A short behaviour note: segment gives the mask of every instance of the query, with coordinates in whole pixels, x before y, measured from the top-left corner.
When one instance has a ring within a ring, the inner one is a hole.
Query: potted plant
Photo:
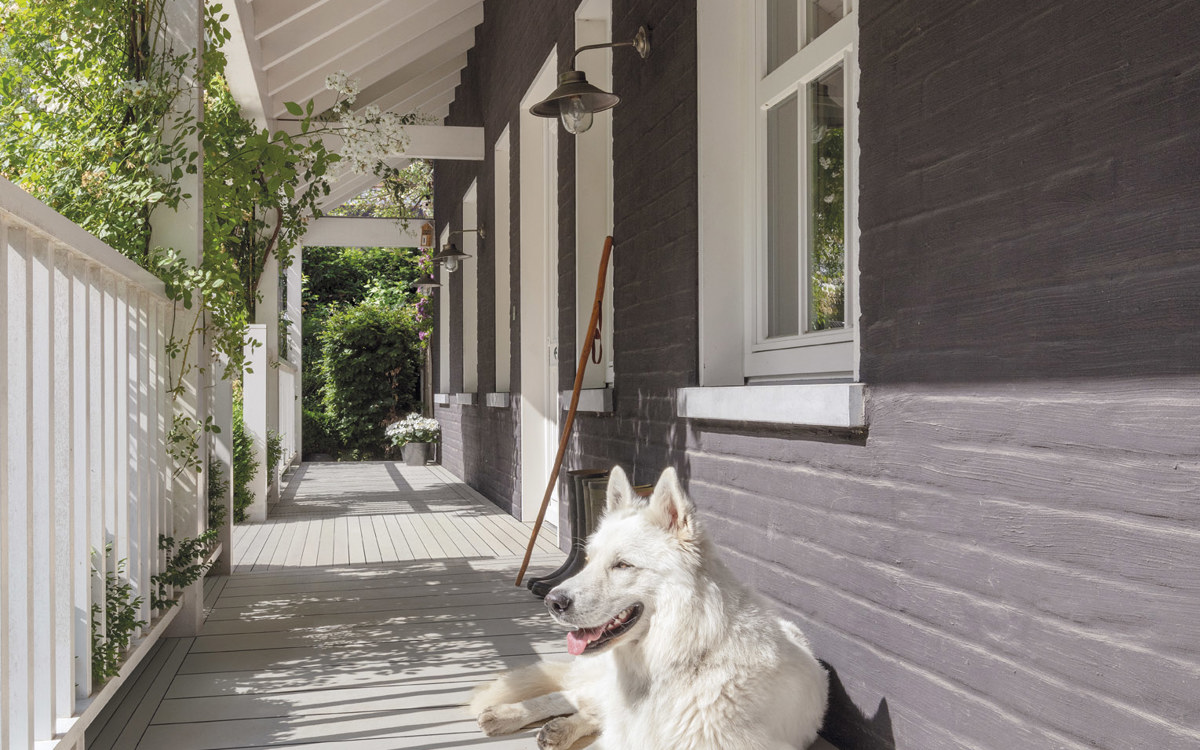
[[[424,466],[432,457],[432,446],[440,438],[440,426],[437,420],[425,417],[417,413],[411,413],[403,419],[388,426],[385,432],[393,445],[400,447],[405,464],[412,466]]]

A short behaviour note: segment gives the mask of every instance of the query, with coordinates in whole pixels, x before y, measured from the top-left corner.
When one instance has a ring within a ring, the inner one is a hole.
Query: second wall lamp
[[[471,256],[459,250],[453,242],[446,242],[442,247],[440,251],[430,259],[436,263],[444,263],[447,271],[453,273],[458,269],[460,261]],[[449,233],[451,235],[469,233],[478,233],[480,239],[487,237],[483,226],[477,229],[470,229],[456,230]]]
[[[650,54],[650,34],[648,26],[642,25],[633,41],[586,45],[576,49],[567,68],[559,73],[558,86],[547,98],[530,108],[531,115],[548,118],[559,117],[564,127],[569,133],[578,134],[586,131],[592,126],[594,113],[610,109],[619,103],[620,97],[613,93],[606,92],[587,82],[585,74],[575,69],[575,60],[581,52],[593,49],[624,47],[633,47],[644,60]]]

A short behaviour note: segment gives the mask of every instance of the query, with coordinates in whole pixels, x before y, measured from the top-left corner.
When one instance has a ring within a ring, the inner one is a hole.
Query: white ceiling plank
[[[255,20],[255,38],[259,39],[286,24],[302,22],[304,17],[319,10],[322,6],[339,4],[348,0],[252,0]]]
[[[352,217],[331,217],[327,216],[311,221],[301,242],[303,246],[357,247],[382,247],[395,248],[420,246],[420,229],[425,220],[410,220],[406,229],[398,219]]]
[[[253,121],[260,127],[265,126],[269,107],[269,99],[259,46],[254,37],[254,12],[247,0],[228,0],[225,9],[230,17],[226,25],[231,37],[224,47],[227,60],[226,76],[231,93],[240,106],[242,115]]]
[[[329,195],[321,198],[318,203],[323,211],[331,210],[339,206],[379,183],[379,178],[372,174],[363,175],[348,173],[331,182]],[[398,169],[402,169],[410,164],[413,160],[401,157],[394,157],[384,160],[388,166]]]
[[[423,113],[430,113],[439,111],[442,107],[447,106],[454,101],[457,83],[448,87],[444,87],[439,91],[431,88],[425,98],[415,105],[415,111]]]
[[[264,65],[268,70],[296,55],[309,55],[314,46],[333,36],[347,27],[362,23],[361,28],[377,28],[402,22],[420,10],[432,4],[436,0],[341,0],[337,3],[327,4],[309,13],[297,22],[282,25],[272,32],[260,38]]]
[[[477,0],[439,0],[435,9],[417,14],[421,21],[416,17],[402,29],[382,29],[374,33],[363,33],[349,46],[339,44],[327,57],[316,52],[301,59],[293,59],[274,69],[267,71],[268,86],[276,114],[284,111],[283,103],[287,101],[304,102],[314,98],[320,110],[332,105],[335,94],[326,90],[324,84],[327,75],[340,69],[359,79],[361,87],[370,87],[394,71],[414,62],[447,44],[463,45],[462,37],[469,37],[468,50],[474,39],[474,28],[483,20],[483,7]],[[445,20],[440,20],[448,9],[459,10]],[[319,47],[324,51],[333,39],[326,39]]]
[[[395,112],[403,114],[416,113],[425,114],[429,113],[428,103],[434,99],[438,99],[448,92],[453,93],[460,83],[461,71],[456,70],[451,73],[423,88],[404,100],[395,104],[391,109]]]
[[[449,46],[445,46],[386,77],[373,86],[361,92],[356,103],[356,108],[373,104],[384,110],[392,110],[395,106],[434,83],[453,73],[460,73],[468,61],[465,53],[451,54],[452,50]]]

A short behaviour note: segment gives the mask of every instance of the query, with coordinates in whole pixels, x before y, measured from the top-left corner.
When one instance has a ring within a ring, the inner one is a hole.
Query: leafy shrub
[[[117,562],[115,571],[103,574],[105,593],[105,607],[102,614],[99,604],[93,604],[91,609],[92,673],[93,680],[98,683],[117,675],[135,630],[147,624],[136,616],[143,601],[142,597],[131,598],[132,588],[125,573],[126,560],[122,559]],[[107,544],[104,556],[94,553],[99,559],[93,563],[95,575],[99,576],[105,560],[113,548]],[[103,617],[103,632],[101,632],[101,617]]]
[[[233,505],[235,522],[240,523],[246,521],[246,509],[251,505],[253,498],[249,485],[257,474],[258,468],[254,459],[254,450],[252,438],[245,430],[243,408],[243,396],[240,382],[235,382],[233,389],[234,398],[233,419],[233,476],[234,492]]]
[[[196,538],[184,538],[177,543],[174,538],[163,535],[159,536],[158,549],[167,553],[167,564],[163,572],[151,577],[152,590],[151,595],[151,605],[157,611],[164,611],[177,604],[177,600],[170,596],[171,589],[185,589],[205,574],[210,566],[204,560],[215,547],[217,540],[217,528],[211,528]]]
[[[306,408],[303,411],[302,433],[303,437],[303,447],[306,455],[321,454],[337,456],[342,446],[332,427],[332,419],[323,411]]]
[[[362,304],[332,313],[321,335],[326,380],[323,392],[323,402],[337,435],[349,449],[364,458],[382,456],[385,441],[384,427],[387,423],[417,408],[420,402],[419,381],[423,353],[419,345],[417,324],[412,307],[390,308],[369,304]]]
[[[274,477],[283,456],[283,435],[275,430],[268,430],[267,441],[267,461],[269,468],[269,476]]]
[[[210,461],[208,477],[208,508],[207,529],[215,533],[223,526],[226,521],[228,510],[223,502],[229,487],[229,483],[225,478],[222,464]]]

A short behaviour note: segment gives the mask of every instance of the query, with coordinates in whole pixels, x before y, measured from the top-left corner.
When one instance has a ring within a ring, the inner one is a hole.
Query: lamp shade
[[[620,97],[614,94],[606,92],[588,83],[584,73],[576,70],[566,70],[559,74],[558,87],[544,100],[530,108],[530,113],[536,116],[549,118],[561,116],[572,112],[578,115],[594,113],[610,109],[619,103]]]
[[[416,289],[420,292],[427,293],[443,286],[436,279],[431,276],[423,278],[416,284]]]

